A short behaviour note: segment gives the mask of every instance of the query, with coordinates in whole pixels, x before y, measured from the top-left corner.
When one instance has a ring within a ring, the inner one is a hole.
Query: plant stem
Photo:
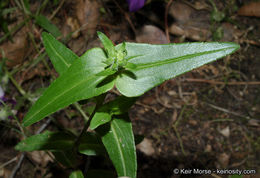
[[[97,109],[96,110],[97,106],[96,105],[96,107],[85,124],[83,129],[82,130],[80,134],[77,138],[74,144],[75,148],[77,148],[80,142],[80,138],[81,139],[83,135],[86,131],[90,125],[90,123],[92,119],[95,114]]]
[[[74,144],[74,148],[77,148],[79,146],[80,140],[85,132],[86,132],[90,125],[91,121],[94,116],[96,112],[102,105],[104,101],[106,94],[107,93],[103,94],[99,96],[98,96],[96,106],[93,112],[92,112],[84,126],[84,127],[81,132],[79,136],[77,138]]]

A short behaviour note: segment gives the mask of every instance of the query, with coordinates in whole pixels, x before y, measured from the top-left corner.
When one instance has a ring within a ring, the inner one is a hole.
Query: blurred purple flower
[[[4,92],[1,86],[0,87],[0,99],[3,100],[4,96]]]
[[[7,102],[11,104],[13,106],[14,106],[18,103],[13,99],[7,99],[9,98],[5,97],[5,94],[1,86],[0,87],[0,100],[4,101],[2,102]],[[2,105],[1,101],[0,104],[1,105]]]
[[[134,12],[138,10],[143,7],[146,0],[127,0],[127,2],[129,6],[129,10],[130,12]]]

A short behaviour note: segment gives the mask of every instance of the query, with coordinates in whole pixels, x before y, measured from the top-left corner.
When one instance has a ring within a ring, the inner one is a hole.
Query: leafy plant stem
[[[16,5],[17,5],[19,9],[22,9],[22,6],[18,0],[14,0]]]
[[[98,101],[97,100],[96,106],[94,110],[89,117],[84,126],[84,127],[79,135],[76,140],[74,146],[74,148],[77,148],[79,145],[81,138],[85,132],[86,132],[90,125],[91,121],[94,116],[96,112],[101,106],[102,105],[106,95],[105,93],[103,98],[102,96],[102,100]]]
[[[40,4],[42,5],[40,6],[39,6],[35,15],[36,15],[36,16],[40,14],[41,11],[43,11],[49,1],[50,0],[44,0],[44,2]]]
[[[218,11],[218,10],[214,2],[212,1],[214,0],[209,0],[209,1],[211,4],[214,10],[214,11]]]
[[[95,114],[97,110],[97,105],[94,110],[85,124],[84,127],[79,135],[76,140],[74,146],[76,148],[79,146],[80,140],[85,132],[86,132],[90,125],[90,123]]]
[[[26,8],[24,2],[24,0],[20,0],[23,12],[27,18],[29,14],[30,16],[31,14],[31,12],[27,9]]]
[[[6,70],[7,75],[10,80],[11,80],[13,84],[17,89],[21,95],[25,97],[30,101],[31,101],[31,98],[30,100],[26,93],[23,89],[16,81],[13,77],[9,72],[10,71]]]
[[[78,102],[77,102],[73,104],[75,107],[80,113],[83,117],[86,122],[90,119],[89,118],[85,113]]]

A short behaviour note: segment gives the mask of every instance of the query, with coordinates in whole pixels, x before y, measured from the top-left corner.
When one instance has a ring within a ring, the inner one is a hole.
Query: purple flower
[[[138,10],[144,6],[145,0],[127,0],[127,2],[129,6],[129,10],[130,12],[134,12]]]
[[[3,99],[4,97],[4,92],[1,86],[0,87],[0,99]]]

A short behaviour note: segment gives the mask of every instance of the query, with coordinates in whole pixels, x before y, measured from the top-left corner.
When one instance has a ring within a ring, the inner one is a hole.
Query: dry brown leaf
[[[75,32],[72,34],[72,38],[76,38],[80,35],[80,31],[75,31],[78,30],[80,26],[78,20],[72,17],[68,17],[66,20],[67,25],[70,27],[71,31],[71,32]]]
[[[42,151],[32,151],[34,152],[29,152],[26,154],[30,155],[31,159],[37,163],[38,164],[42,166],[43,167],[45,167],[48,163],[49,161],[53,161],[52,160],[48,154],[46,152]]]
[[[221,153],[223,154],[219,154],[218,157],[218,162],[220,163],[221,167],[226,168],[227,167],[229,163],[230,155],[229,155],[226,153]]]
[[[245,16],[253,16],[260,17],[260,2],[252,2],[250,3],[245,5],[240,8],[238,12],[238,15]]]
[[[210,25],[210,15],[207,11],[203,10],[197,10],[186,4],[181,2],[176,2],[172,4],[170,8],[169,13],[176,21],[176,23],[172,24],[169,28],[169,32],[175,35],[182,36],[184,36],[191,39],[199,41],[204,41],[208,39],[210,37],[211,33],[209,29]]]
[[[10,41],[8,41],[0,46],[0,49],[2,49],[6,58],[9,59],[6,61],[6,65],[9,67],[13,67],[14,66],[22,63],[28,51],[29,47],[28,48],[27,31],[25,27],[24,27],[16,33],[13,37],[13,43]],[[2,58],[3,57],[1,53],[0,54],[0,58]]]
[[[138,35],[136,37],[136,41],[140,43],[160,44],[164,44],[168,43],[165,33],[162,30],[155,26],[151,25],[146,25],[137,33]]]
[[[97,27],[100,15],[99,9],[100,7],[100,3],[99,5],[98,1],[92,0],[77,0],[76,3],[76,14],[78,19],[81,26],[82,28],[83,26],[82,33],[86,36],[91,36],[95,34],[96,32],[96,27]]]
[[[0,177],[3,178],[9,178],[11,174],[11,170],[5,168],[1,168],[0,171]]]

